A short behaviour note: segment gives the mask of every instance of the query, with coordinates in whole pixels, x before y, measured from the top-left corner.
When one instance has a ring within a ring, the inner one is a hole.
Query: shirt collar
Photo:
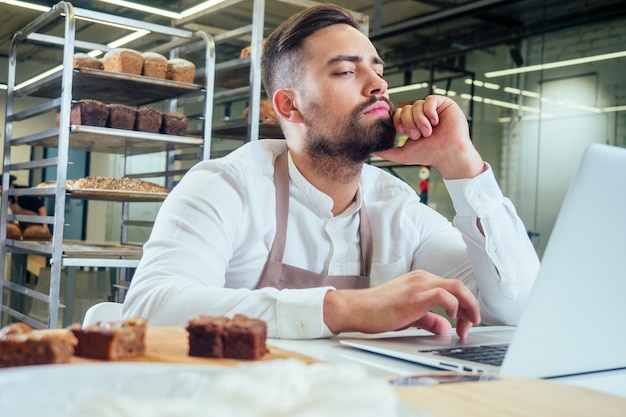
[[[290,152],[288,152],[288,166],[291,183],[299,189],[310,199],[317,205],[318,209],[321,209],[324,214],[332,213],[333,202],[332,198],[322,192],[311,184],[300,172],[293,161]],[[362,203],[360,184],[356,196],[350,206],[339,215],[339,217],[350,216],[360,210]]]

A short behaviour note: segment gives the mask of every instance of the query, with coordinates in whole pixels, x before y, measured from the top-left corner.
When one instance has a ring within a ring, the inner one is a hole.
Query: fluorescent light
[[[0,90],[7,90],[8,88],[7,84],[4,84],[0,83]]]
[[[520,110],[532,113],[539,113],[540,111],[539,109],[527,106],[523,106],[518,104],[502,101],[474,95],[474,96],[464,93],[460,95],[460,97],[467,100],[471,100],[482,103],[511,109],[516,110]]]
[[[108,44],[106,45],[112,48],[116,48],[120,46],[124,45],[144,36],[150,33],[150,31],[144,30],[140,30],[119,39]]]
[[[205,2],[186,10],[181,13],[182,17],[186,17],[194,14],[223,2],[225,0],[210,0]]]
[[[101,20],[78,16],[76,19],[79,20],[96,23],[96,24],[119,28],[131,31],[138,31],[137,27],[132,27],[125,25],[115,23]]]
[[[2,3],[15,6],[29,9],[41,12],[46,12],[50,10],[50,7],[38,5],[26,2],[21,1],[7,0],[0,0],[0,3]]]
[[[626,111],[626,105],[621,105],[623,106],[618,106],[606,107],[602,109],[602,112],[615,112]]]
[[[428,83],[422,82],[424,83],[420,83],[403,86],[388,88],[387,91],[389,94],[393,94],[403,92],[416,90],[428,87],[429,85]]]
[[[55,67],[40,74],[17,85],[16,84],[15,89],[16,91],[39,80],[44,78],[49,75],[54,73],[61,69],[62,69],[63,65],[58,65],[60,66]]]
[[[464,83],[470,85],[472,84],[479,87],[482,87],[494,90],[498,90],[500,89],[500,85],[487,82],[485,82],[478,80],[474,80],[467,78],[469,79],[465,79]]]
[[[180,13],[173,12],[145,5],[123,0],[99,0],[99,1],[132,9],[173,19],[180,19],[194,14],[223,2],[225,0],[210,0],[188,9]]]
[[[452,97],[457,95],[457,93],[455,91],[438,88],[435,87],[433,90],[434,93],[440,95],[444,95]]]
[[[521,95],[533,98],[540,98],[541,96],[540,94],[535,92],[509,87],[506,87],[502,90],[508,93]]]
[[[154,14],[173,19],[179,19],[183,16],[179,13],[172,12],[157,8],[131,2],[122,0],[99,0],[99,1],[132,9],[152,14]]]
[[[622,51],[611,53],[580,58],[548,63],[503,70],[493,71],[485,73],[485,77],[490,78],[516,74],[543,70],[576,65],[587,63],[626,57],[626,51]]]

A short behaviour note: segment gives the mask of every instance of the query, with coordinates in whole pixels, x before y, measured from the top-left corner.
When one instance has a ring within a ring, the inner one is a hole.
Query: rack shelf
[[[118,73],[94,69],[80,68],[73,68],[73,89],[72,96],[74,100],[89,99],[108,101],[114,98],[115,103],[137,106],[200,91],[202,87],[198,85],[137,75]],[[56,98],[61,95],[62,77],[61,69],[38,83],[23,91],[17,90],[16,96],[26,95],[43,98]]]
[[[80,125],[70,125],[69,145],[70,149],[118,154],[133,155],[166,151],[191,147],[202,147],[205,140],[199,137],[177,136],[117,129]],[[44,132],[28,142],[32,146],[58,147],[58,127]]]
[[[104,259],[114,260],[117,259],[140,259],[142,252],[142,247],[133,245],[107,244],[84,242],[80,241],[64,240],[62,246],[62,255],[64,259],[75,258],[92,258],[94,262],[93,266],[98,266],[98,259]],[[6,246],[14,253],[36,253],[44,255],[52,254],[53,250],[53,245],[51,241],[7,240]]]
[[[234,139],[245,140],[247,139],[248,125],[248,120],[241,118],[217,122],[213,123],[213,136],[228,139]],[[261,123],[259,125],[259,139],[273,139],[283,138],[283,134],[279,125]]]

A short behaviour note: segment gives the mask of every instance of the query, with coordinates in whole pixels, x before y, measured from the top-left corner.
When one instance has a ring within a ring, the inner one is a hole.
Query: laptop
[[[438,336],[420,330],[416,336],[397,337],[397,333],[343,338],[339,342],[345,345],[441,369],[474,372],[487,372],[520,377],[549,378],[622,368],[626,368],[626,338],[623,328],[626,317],[626,149],[602,144],[592,144],[585,150],[576,174],[570,184],[545,250],[538,276],[522,318],[515,328],[501,326],[472,328],[467,339],[462,342],[455,334]],[[484,357],[472,358],[471,350],[492,349],[504,349],[502,362],[488,362]]]

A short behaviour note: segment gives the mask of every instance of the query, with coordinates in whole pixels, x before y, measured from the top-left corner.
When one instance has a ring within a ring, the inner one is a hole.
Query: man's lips
[[[384,101],[379,101],[369,107],[365,110],[363,114],[368,115],[384,115],[389,116],[390,114],[390,106]]]

